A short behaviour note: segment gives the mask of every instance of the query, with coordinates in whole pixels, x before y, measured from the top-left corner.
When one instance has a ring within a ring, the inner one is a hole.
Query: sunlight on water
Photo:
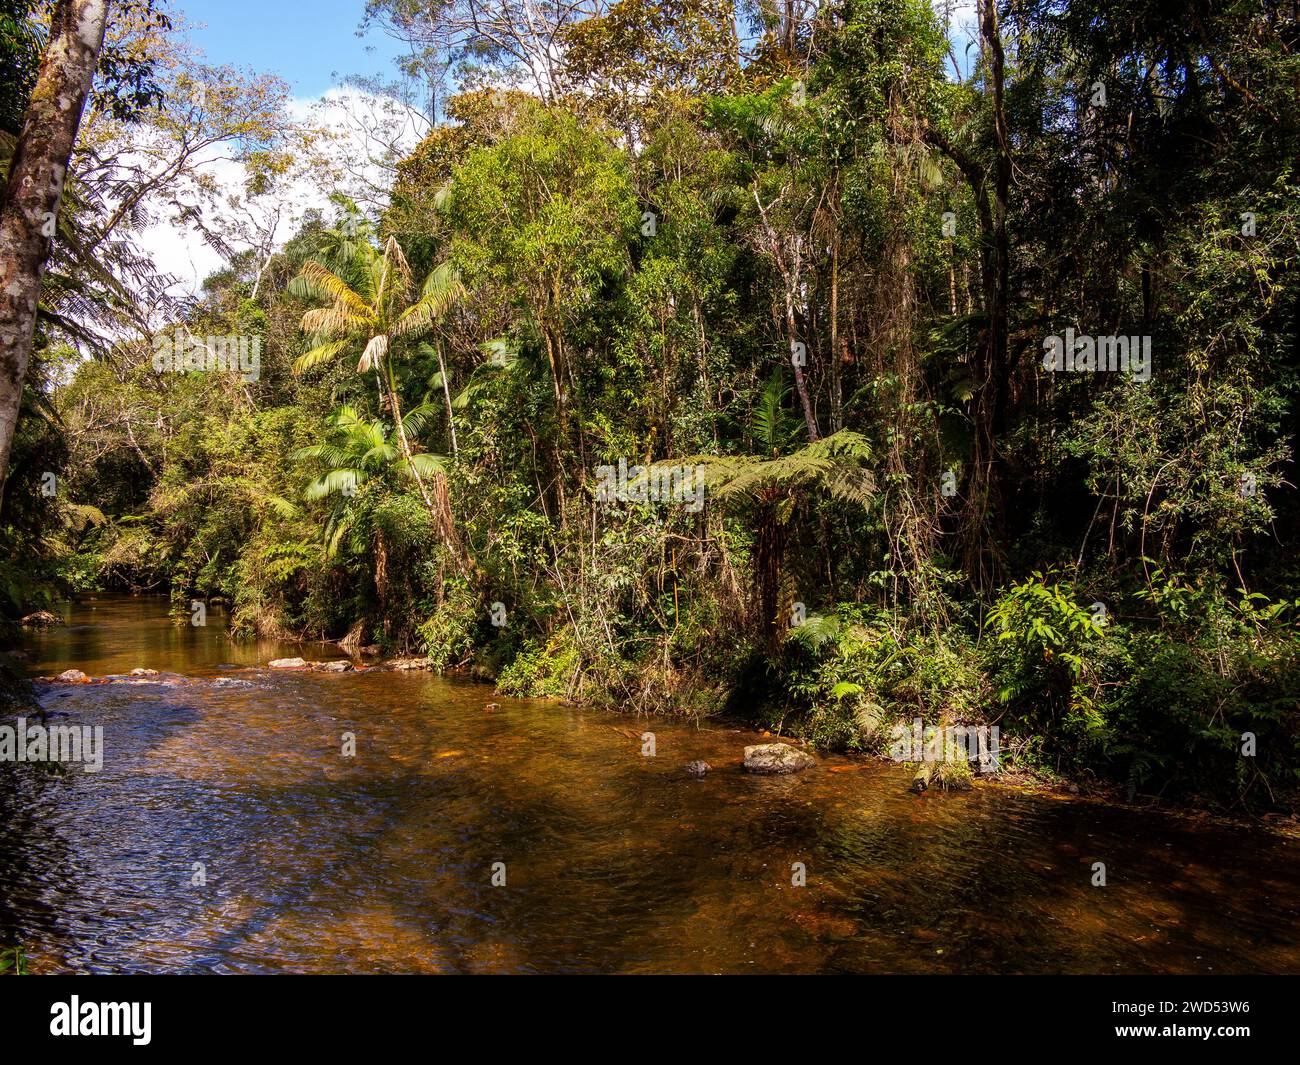
[[[96,676],[143,666],[187,675],[152,683],[51,687],[43,697],[53,723],[103,725],[107,754],[100,774],[73,767],[60,779],[19,770],[0,791],[0,935],[26,944],[34,971],[339,972],[1300,972],[1300,850],[1288,837],[982,785],[966,793],[911,795],[905,769],[829,756],[799,776],[760,778],[739,771],[741,751],[756,735],[722,726],[617,718],[551,703],[503,700],[486,687],[418,673],[281,673],[247,668],[282,654],[327,658],[326,649],[229,644],[216,620],[205,629],[172,626],[161,600],[115,599],[77,606],[67,627],[31,638],[33,673],[76,667]],[[1092,862],[1106,862],[1108,887],[1091,887]],[[657,757],[642,757],[639,733],[655,732]],[[715,768],[700,780],[682,766],[701,758]],[[807,887],[791,885],[794,862],[807,866]],[[341,755],[342,735],[355,734],[356,757]],[[505,886],[491,884],[496,862],[504,863]]]

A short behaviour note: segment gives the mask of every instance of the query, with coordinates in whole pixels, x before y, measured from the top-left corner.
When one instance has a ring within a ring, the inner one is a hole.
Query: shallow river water
[[[742,748],[763,738],[723,725],[626,718],[549,703],[496,698],[489,687],[416,672],[286,673],[259,668],[276,656],[330,657],[324,649],[229,643],[217,617],[203,628],[173,626],[160,599],[90,601],[68,609],[69,624],[28,639],[33,676],[75,667],[95,677],[148,667],[183,675],[163,682],[50,686],[41,697],[53,723],[103,726],[105,753],[100,773],[73,766],[61,777],[0,766],[0,945],[24,944],[33,972],[1115,972],[1300,972],[1300,842],[1269,832],[982,784],[966,793],[912,795],[904,768],[831,756],[797,776],[760,779],[739,770]],[[701,780],[682,769],[697,758],[715,767]],[[1092,863],[1106,863],[1107,886],[1093,887]],[[655,733],[655,757],[641,755],[644,730]],[[806,868],[806,886],[793,885],[795,862]],[[355,756],[343,755],[344,733],[355,736]]]

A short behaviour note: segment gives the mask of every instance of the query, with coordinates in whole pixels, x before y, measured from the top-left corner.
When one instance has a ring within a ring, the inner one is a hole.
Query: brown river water
[[[1300,842],[1276,833],[980,783],[972,792],[911,794],[905,768],[829,755],[799,775],[763,779],[739,770],[743,747],[763,739],[725,724],[627,718],[547,702],[500,699],[488,687],[423,673],[286,673],[259,668],[274,656],[332,657],[325,648],[230,643],[217,615],[203,628],[173,626],[161,599],[87,601],[68,610],[69,625],[28,638],[33,676],[76,667],[95,677],[146,667],[183,674],[180,681],[50,686],[41,697],[53,723],[103,726],[105,751],[100,773],[72,765],[62,777],[0,766],[0,945],[23,943],[33,972],[1183,973],[1300,972]],[[701,780],[682,769],[697,758],[715,767]],[[1092,887],[1092,862],[1106,863],[1107,887]],[[641,754],[644,730],[655,733],[655,757]],[[342,756],[343,733],[355,735],[356,756]],[[792,884],[794,862],[806,867],[806,887]],[[504,863],[504,885],[493,885],[493,863]]]

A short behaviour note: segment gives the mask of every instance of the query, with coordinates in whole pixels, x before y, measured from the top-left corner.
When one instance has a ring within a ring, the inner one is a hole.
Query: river
[[[739,770],[743,747],[763,738],[724,724],[626,718],[549,702],[497,698],[489,687],[421,672],[288,673],[261,668],[274,656],[332,657],[326,648],[231,643],[217,614],[204,627],[174,626],[159,598],[105,598],[65,608],[68,624],[27,638],[33,676],[77,668],[96,677],[147,667],[183,675],[145,682],[49,686],[41,696],[53,724],[103,726],[105,751],[101,772],[70,766],[62,776],[0,766],[0,944],[23,943],[33,972],[1185,973],[1300,972],[1300,842],[1277,832],[982,783],[969,792],[912,794],[905,768],[829,755],[798,776],[756,778]],[[699,780],[682,768],[698,758],[715,767]],[[1105,862],[1107,886],[1093,886],[1093,863]],[[643,756],[641,732],[654,732],[655,756]]]

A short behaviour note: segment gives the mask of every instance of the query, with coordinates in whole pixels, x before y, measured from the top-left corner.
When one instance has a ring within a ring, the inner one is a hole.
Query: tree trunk
[[[435,491],[437,502],[432,498],[413,460],[413,453],[406,434],[390,360],[386,367],[388,394],[400,451],[416,484],[427,512],[433,520],[441,538],[459,567],[465,573],[467,566],[467,560],[453,522],[444,478],[438,475]]]
[[[441,344],[437,343],[435,347],[443,389],[448,421],[449,434],[453,457],[458,459],[458,446],[454,422],[454,415],[452,401],[450,393],[446,367],[441,349]]]
[[[49,253],[66,172],[104,38],[109,0],[56,0],[49,39],[0,203],[0,492],[3,488],[32,349],[41,278]]]
[[[776,658],[780,653],[786,627],[778,615],[781,577],[786,544],[786,532],[778,516],[779,500],[770,500],[761,504],[757,521],[757,539],[754,562],[752,612],[754,625],[768,654]]]
[[[1006,504],[1004,459],[997,444],[1007,424],[1010,387],[1008,296],[1010,253],[1007,220],[1012,163],[1010,141],[1004,103],[1005,55],[998,24],[995,0],[980,0],[980,43],[989,65],[987,75],[996,146],[993,162],[991,200],[988,176],[981,164],[930,125],[922,131],[926,140],[952,159],[972,190],[981,237],[980,260],[981,289],[987,322],[984,334],[974,353],[973,371],[976,387],[972,410],[974,436],[972,460],[963,488],[962,556],[976,585],[987,586],[997,578],[998,561],[992,550],[994,540],[989,520],[1003,521]]]

